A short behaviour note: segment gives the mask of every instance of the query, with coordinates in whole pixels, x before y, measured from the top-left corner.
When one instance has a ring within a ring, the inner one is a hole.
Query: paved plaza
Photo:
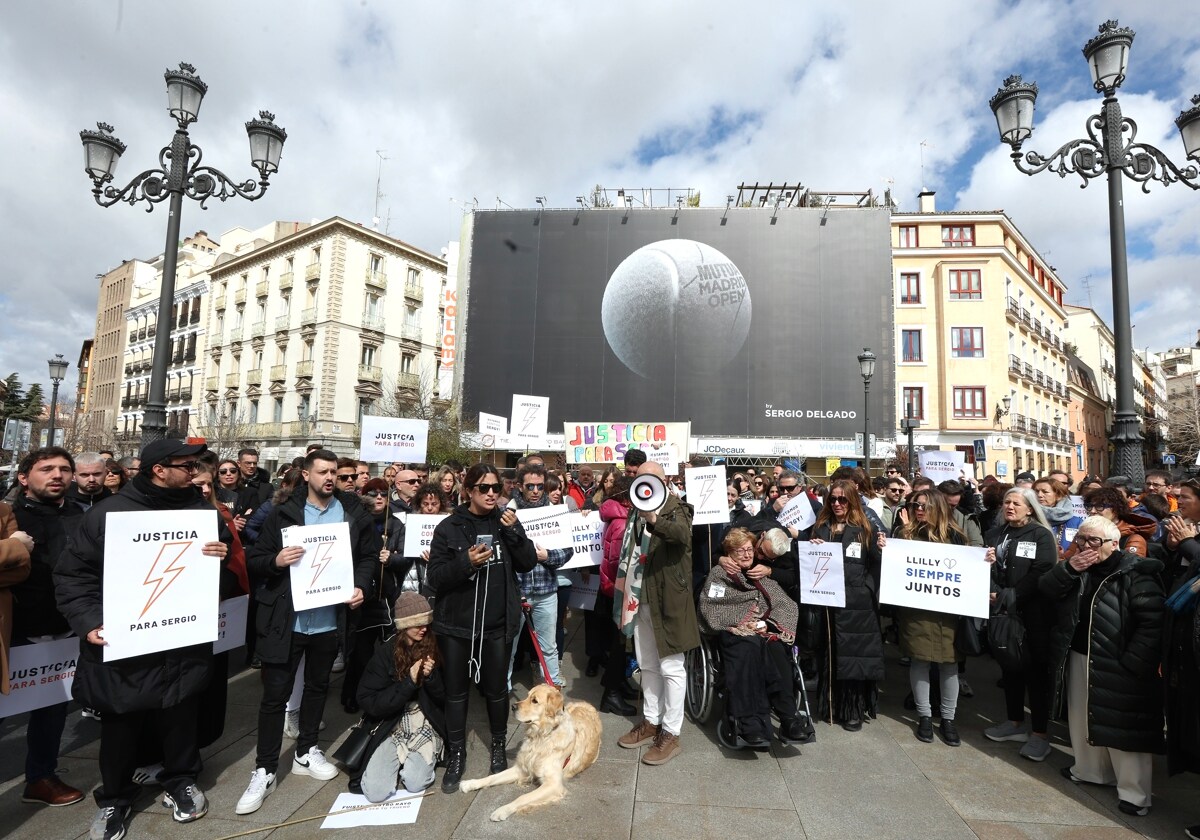
[[[488,813],[520,792],[512,787],[443,796],[437,784],[423,802],[416,826],[341,830],[343,837],[413,836],[424,840],[513,837],[618,840],[761,838],[984,840],[1109,840],[1183,837],[1183,826],[1200,823],[1200,777],[1185,775],[1169,779],[1161,762],[1156,762],[1153,811],[1145,818],[1128,817],[1118,812],[1114,790],[1071,785],[1059,773],[1071,760],[1064,726],[1052,727],[1054,754],[1041,765],[1017,757],[1018,745],[989,743],[980,732],[1004,711],[996,666],[989,659],[971,660],[968,676],[977,695],[958,704],[962,747],[918,743],[913,734],[915,715],[903,708],[908,672],[898,664],[898,648],[888,645],[888,680],[882,689],[880,717],[855,734],[820,723],[816,742],[799,748],[773,746],[770,753],[729,753],[718,746],[712,726],[701,729],[685,722],[682,755],[663,768],[641,765],[636,752],[617,748],[615,739],[628,728],[630,720],[604,714],[605,742],[596,765],[570,783],[563,803],[502,823],[489,822]],[[291,778],[282,761],[280,786],[257,813],[238,817],[232,811],[252,772],[259,684],[257,672],[243,670],[230,677],[228,716],[223,737],[204,751],[205,768],[199,780],[211,800],[207,817],[189,825],[176,825],[149,791],[137,804],[128,837],[218,840],[259,828],[247,840],[330,837],[317,820],[281,828],[277,824],[326,813],[345,786],[346,776],[325,783],[306,777]],[[0,836],[36,840],[68,840],[85,837],[94,809],[93,801],[55,809],[21,803],[24,716],[0,727]],[[96,785],[99,725],[71,711],[61,762],[67,782],[88,791]],[[599,681],[583,677],[583,636],[573,631],[564,667],[570,698],[599,702]],[[482,775],[488,758],[478,733],[486,731],[481,700],[473,695],[466,778]],[[331,690],[322,745],[329,752],[353,721],[337,704],[339,676]],[[525,672],[514,681],[526,687],[532,678]],[[510,756],[516,753],[520,732],[510,742]]]

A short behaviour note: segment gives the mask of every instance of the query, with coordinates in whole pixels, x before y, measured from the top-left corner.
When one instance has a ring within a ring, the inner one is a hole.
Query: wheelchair
[[[685,656],[686,678],[685,713],[689,719],[698,725],[706,724],[718,706],[723,704],[726,693],[720,649],[715,637],[702,635],[700,646],[689,651]],[[798,716],[806,736],[797,740],[786,739],[781,729],[776,729],[776,737],[782,745],[812,743],[816,735],[810,712],[804,675],[800,665],[799,650],[793,645],[789,650]],[[749,745],[739,742],[732,719],[723,707],[717,721],[716,734],[721,745],[731,750],[750,749]]]

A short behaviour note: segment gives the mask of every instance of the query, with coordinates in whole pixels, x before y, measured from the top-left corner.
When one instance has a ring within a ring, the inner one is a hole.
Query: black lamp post
[[[48,360],[49,374],[52,384],[52,394],[47,442],[48,446],[55,446],[55,427],[57,404],[57,396],[60,383],[65,377],[69,364],[61,354],[56,354],[55,358]]]
[[[868,479],[870,476],[870,451],[869,428],[869,384],[875,370],[876,356],[869,348],[865,348],[857,358],[860,365],[860,370],[864,383],[864,421],[863,448],[865,469]]]
[[[1200,190],[1200,169],[1193,165],[1180,169],[1155,147],[1136,141],[1137,123],[1123,116],[1115,92],[1125,79],[1129,52],[1135,33],[1110,19],[1099,27],[1099,33],[1082,48],[1090,68],[1095,90],[1104,95],[1100,113],[1089,117],[1085,126],[1089,137],[1069,141],[1046,158],[1034,151],[1021,155],[1021,145],[1032,133],[1037,84],[1023,83],[1020,75],[1010,76],[990,101],[1002,141],[1012,146],[1011,156],[1018,170],[1030,176],[1048,169],[1062,177],[1076,173],[1085,188],[1090,180],[1106,174],[1108,183],[1110,240],[1117,393],[1115,417],[1110,437],[1114,450],[1113,473],[1129,476],[1136,486],[1141,486],[1144,474],[1141,449],[1142,437],[1133,398],[1132,345],[1123,202],[1122,175],[1127,176],[1148,192],[1151,180],[1167,185],[1177,181]],[[1200,96],[1192,97],[1193,108],[1181,112],[1176,121],[1189,160],[1200,161]]]
[[[98,131],[86,130],[79,132],[85,149],[85,170],[93,182],[93,194],[97,203],[106,208],[122,200],[133,205],[145,200],[148,213],[156,203],[170,199],[161,291],[149,394],[142,425],[142,445],[162,438],[166,430],[166,377],[171,355],[171,329],[182,199],[184,195],[199,201],[202,208],[212,197],[224,201],[235,195],[254,201],[264,195],[270,175],[277,171],[286,132],[274,123],[274,115],[262,110],[258,118],[246,123],[253,164],[260,176],[238,184],[216,168],[201,165],[203,151],[191,142],[186,129],[196,119],[207,87],[190,64],[181,63],[178,70],[165,71],[169,112],[178,125],[171,143],[159,152],[159,168],[143,171],[121,190],[108,185],[126,145],[112,135],[113,126],[97,122]]]

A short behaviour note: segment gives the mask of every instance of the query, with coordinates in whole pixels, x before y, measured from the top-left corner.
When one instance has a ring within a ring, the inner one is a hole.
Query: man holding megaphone
[[[630,499],[638,514],[630,517],[623,537],[621,557],[616,584],[615,618],[625,635],[632,633],[642,678],[643,720],[617,741],[620,746],[631,749],[651,744],[641,761],[648,765],[665,764],[681,752],[679,737],[683,719],[686,687],[685,653],[701,644],[691,585],[692,508],[668,490],[662,466],[649,461],[640,465],[630,489]]]

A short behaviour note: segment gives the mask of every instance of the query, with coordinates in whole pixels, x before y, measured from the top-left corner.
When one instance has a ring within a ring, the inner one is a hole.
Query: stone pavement
[[[1184,775],[1168,778],[1160,762],[1156,763],[1154,808],[1146,818],[1121,815],[1113,790],[1069,784],[1059,773],[1071,761],[1065,728],[1053,727],[1054,755],[1041,765],[1018,757],[1018,744],[988,742],[980,732],[1004,712],[996,665],[987,659],[971,660],[968,676],[978,695],[960,701],[958,719],[964,742],[960,748],[920,743],[913,737],[914,715],[903,708],[908,672],[897,664],[898,649],[888,645],[888,679],[882,689],[880,717],[855,734],[819,723],[817,741],[802,748],[773,746],[771,753],[729,753],[718,746],[711,724],[703,730],[685,722],[682,754],[666,767],[648,767],[637,762],[638,752],[619,749],[614,740],[629,727],[630,720],[604,714],[605,742],[596,765],[571,782],[564,802],[504,823],[490,823],[488,813],[520,792],[513,786],[445,796],[437,789],[424,800],[417,824],[390,829],[364,828],[339,831],[348,840],[381,835],[437,838],[557,838],[723,840],[728,837],[968,840],[1182,838],[1183,826],[1200,823],[1200,777]],[[284,768],[278,789],[255,815],[237,816],[232,811],[252,772],[259,687],[256,672],[244,670],[232,676],[224,737],[204,751],[205,769],[199,780],[211,800],[209,815],[197,822],[179,826],[149,793],[138,802],[128,837],[214,840],[258,828],[247,840],[294,840],[324,836],[318,820],[273,830],[274,824],[326,813],[345,786],[345,776],[325,783],[306,777],[290,778]],[[24,717],[0,724],[0,836],[36,840],[84,838],[95,808],[90,799],[75,806],[53,809],[21,803]],[[89,790],[96,785],[99,725],[71,711],[61,763],[71,784]],[[599,702],[599,684],[582,676],[583,633],[571,633],[564,669],[570,698]],[[327,707],[322,745],[328,752],[354,720],[340,709],[336,684]],[[467,778],[484,774],[487,754],[475,733],[468,746]],[[471,731],[486,733],[481,701],[471,697]],[[514,755],[522,736],[514,734],[509,753]],[[530,685],[529,674],[518,674],[517,684]]]

